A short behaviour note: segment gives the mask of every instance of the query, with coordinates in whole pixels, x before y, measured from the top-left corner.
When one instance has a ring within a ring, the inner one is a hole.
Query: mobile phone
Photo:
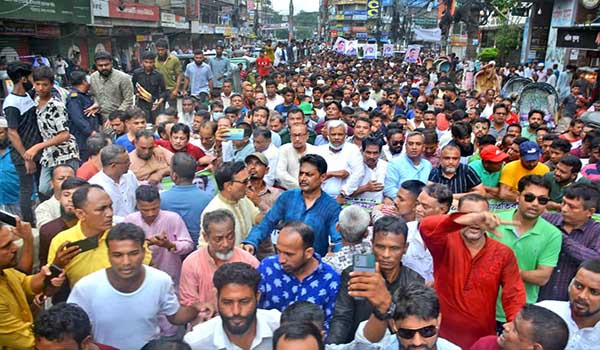
[[[54,264],[49,265],[49,269],[52,275],[46,276],[44,281],[45,285],[50,285],[52,279],[58,277],[63,271],[63,269],[59,267]]]
[[[92,236],[78,241],[68,243],[65,248],[69,248],[73,246],[78,246],[81,250],[81,252],[83,252],[94,249],[98,247],[98,237],[96,236]]]
[[[353,271],[362,272],[375,272],[375,266],[376,262],[375,258],[373,254],[355,254],[353,257]],[[355,300],[364,300],[364,297],[354,297]]]
[[[239,128],[229,128],[228,131],[228,135],[224,137],[225,140],[238,141],[243,140],[244,136],[244,131],[246,130]]]
[[[0,222],[2,222],[11,226],[16,227],[17,222],[16,220],[16,216],[0,210]]]

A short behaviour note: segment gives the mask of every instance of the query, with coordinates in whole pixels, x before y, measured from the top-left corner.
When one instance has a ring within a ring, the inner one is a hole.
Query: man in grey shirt
[[[209,60],[209,64],[213,74],[213,90],[215,94],[220,92],[224,82],[230,78],[231,74],[231,70],[230,63],[229,59],[223,56],[223,46],[219,44],[216,47],[216,56]]]
[[[190,94],[198,98],[202,104],[207,101],[211,91],[213,90],[213,74],[210,65],[204,62],[204,55],[201,49],[194,50],[193,62],[187,64],[184,75],[185,76],[183,94]],[[192,90],[188,92],[188,87]]]
[[[96,54],[95,61],[97,71],[91,75],[91,88],[90,92],[100,109],[100,113],[104,122],[108,120],[108,116],[116,110],[126,111],[134,106],[134,92],[131,77],[125,73],[113,68],[111,54],[101,51]]]

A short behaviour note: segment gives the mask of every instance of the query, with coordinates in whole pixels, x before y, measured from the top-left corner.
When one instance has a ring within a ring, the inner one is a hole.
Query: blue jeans
[[[26,222],[34,223],[33,199],[33,195],[35,187],[36,181],[40,176],[40,168],[38,165],[36,172],[32,174],[26,174],[26,169],[24,164],[15,164],[15,168],[17,173],[19,177],[19,201],[21,213],[21,219]]]
[[[55,167],[48,167],[42,166],[41,173],[39,179],[39,193],[45,195],[43,196],[50,197],[53,193],[53,189],[51,184],[52,178],[52,173]],[[80,167],[80,163],[78,159],[72,159],[64,163],[70,166],[76,171]]]

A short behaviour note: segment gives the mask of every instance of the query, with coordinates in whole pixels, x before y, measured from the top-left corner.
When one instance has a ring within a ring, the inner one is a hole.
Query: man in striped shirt
[[[453,144],[448,144],[442,148],[440,159],[440,165],[432,170],[429,176],[429,183],[440,183],[448,186],[453,194],[453,199],[456,200],[469,193],[478,193],[485,196],[485,190],[480,178],[474,170],[468,166],[460,163],[461,155],[459,147]]]

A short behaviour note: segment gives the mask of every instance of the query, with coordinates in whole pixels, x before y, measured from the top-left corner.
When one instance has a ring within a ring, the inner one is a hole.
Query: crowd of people
[[[0,207],[9,215],[0,228],[0,349],[248,349],[311,350],[334,349],[523,350],[600,349],[600,224],[595,216],[600,210],[600,125],[582,121],[580,110],[600,111],[597,88],[585,84],[570,65],[562,73],[548,70],[545,81],[555,74],[569,89],[557,116],[535,108],[520,116],[513,99],[500,95],[499,87],[465,90],[452,72],[426,66],[424,52],[416,63],[402,62],[402,58],[363,60],[301,45],[266,42],[254,70],[244,71],[240,93],[233,92],[231,64],[220,45],[208,60],[201,49],[193,52],[193,61],[183,66],[164,39],[156,41],[156,52],[143,52],[140,66],[131,76],[114,68],[111,53],[96,52],[93,72],[75,71],[69,75],[70,91],[54,86],[56,71],[15,60],[6,69],[15,87],[3,103],[4,118],[0,118]],[[498,69],[492,61],[482,68],[500,81],[517,71]]]

